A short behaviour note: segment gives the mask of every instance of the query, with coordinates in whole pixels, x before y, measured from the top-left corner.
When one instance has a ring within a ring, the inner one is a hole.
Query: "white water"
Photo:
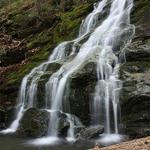
[[[65,88],[67,82],[69,77],[83,67],[87,60],[94,55],[98,55],[97,64],[98,83],[96,87],[96,95],[99,95],[99,97],[102,97],[105,104],[105,131],[108,135],[112,133],[110,124],[111,120],[110,115],[110,101],[112,101],[113,107],[114,119],[115,133],[118,133],[118,126],[117,109],[119,101],[119,91],[121,87],[121,84],[118,78],[118,72],[119,66],[118,57],[114,53],[115,49],[116,39],[121,37],[127,29],[134,28],[129,23],[129,13],[132,7],[132,1],[120,0],[115,0],[112,4],[109,16],[101,25],[97,27],[86,42],[82,45],[78,54],[72,61],[65,64],[60,68],[58,72],[55,73],[55,77],[58,79],[57,84],[52,83],[56,87],[52,86],[54,90],[52,95],[54,95],[51,109],[56,111],[57,110],[61,110],[63,96]],[[52,120],[57,120],[55,115],[51,116]],[[57,125],[57,121],[51,125],[51,129],[53,129],[52,126]],[[55,133],[49,135],[57,135],[57,127]],[[54,81],[53,75],[50,79],[50,81]],[[97,100],[93,102],[97,104]],[[128,37],[129,42],[131,37]]]
[[[84,66],[90,58],[95,58],[97,63],[97,75],[98,81],[95,90],[95,94],[92,105],[92,112],[95,117],[93,124],[101,124],[101,119],[99,115],[102,104],[103,102],[105,105],[104,110],[105,116],[104,114],[105,132],[109,135],[113,133],[118,134],[118,117],[119,92],[121,88],[121,83],[118,78],[119,65],[118,56],[114,53],[119,50],[115,47],[120,41],[121,36],[127,36],[124,45],[119,45],[124,47],[131,39],[133,34],[128,31],[132,31],[134,27],[130,23],[130,12],[133,5],[133,0],[112,0],[109,16],[100,24],[98,24],[99,20],[99,16],[102,12],[107,3],[107,0],[103,0],[98,3],[93,12],[88,15],[81,25],[79,37],[75,40],[62,43],[55,48],[53,52],[48,61],[43,63],[38,67],[34,68],[23,80],[21,85],[19,101],[17,116],[15,120],[8,129],[1,132],[6,133],[15,132],[19,126],[19,122],[22,117],[25,110],[32,107],[36,107],[37,99],[37,90],[38,82],[43,74],[45,73],[47,68],[49,64],[62,60],[66,61],[63,63],[61,68],[50,77],[48,82],[45,85],[45,99],[46,103],[45,107],[50,113],[50,121],[48,135],[45,137],[37,140],[39,144],[49,144],[51,140],[55,142],[58,140],[58,135],[57,130],[59,121],[57,117],[57,112],[63,112],[62,103],[64,94],[67,83],[70,76],[74,74]],[[74,124],[71,118],[70,114],[67,114],[67,118],[70,123],[70,127],[68,131],[68,136],[66,137],[68,140],[75,139],[74,134]],[[86,36],[91,33],[91,34],[86,42],[80,43]],[[110,114],[111,104],[113,105],[113,119]],[[74,56],[73,60],[64,60],[70,55]],[[68,53],[67,46],[72,43],[72,48]],[[112,119],[114,124],[113,130],[111,125]],[[78,54],[76,48],[76,47],[79,44]],[[33,141],[35,144],[37,141]]]
[[[121,136],[117,134],[120,132],[119,131],[118,122],[118,116],[119,96],[120,90],[122,86],[120,81],[118,71],[119,73],[119,65],[118,56],[115,55],[114,51],[116,51],[115,46],[115,45],[122,36],[127,36],[126,42],[124,46],[130,42],[134,34],[134,26],[130,25],[130,13],[131,9],[133,6],[133,1],[131,0],[114,0],[111,7],[110,13],[108,17],[99,28],[99,32],[102,36],[102,38],[99,42],[101,43],[102,49],[100,53],[99,54],[99,58],[97,61],[97,72],[98,80],[95,92],[95,95],[92,104],[92,112],[95,117],[92,121],[93,125],[95,125],[100,124],[102,120],[104,120],[105,131],[106,135],[102,137],[101,141],[105,143],[110,143],[116,141],[114,142],[121,140]],[[106,114],[104,119],[99,115],[102,111]],[[103,110],[102,106],[104,102],[105,106],[104,110]],[[113,128],[111,124],[111,123],[113,122]],[[111,112],[113,112],[113,115],[111,115]]]
[[[100,14],[104,11],[103,10],[107,3],[107,0],[104,0],[100,2],[96,8],[96,5],[92,13],[90,13],[82,23],[81,26],[79,33],[79,37],[81,35],[83,35],[88,33],[95,28],[98,24]]]
[[[48,93],[46,93],[46,102],[51,101],[51,107],[49,111],[53,111],[53,113],[50,113],[50,121],[48,135],[52,137],[57,137],[58,133],[57,129],[58,127],[58,123],[59,121],[57,115],[57,111],[62,111],[62,101],[64,92],[66,85],[67,80],[70,74],[74,72],[70,69],[79,65],[75,62],[81,62],[81,64],[84,62],[80,61],[83,59],[79,57],[77,60],[78,53],[77,56],[70,62],[66,63],[55,73],[51,76],[49,80],[46,84],[46,91],[48,91]],[[93,25],[91,22],[90,25],[90,27],[83,23],[80,28],[80,32],[83,28],[86,31],[81,34],[81,32],[78,38],[74,40],[74,47],[81,39],[82,41],[83,36],[90,32],[96,24],[97,23],[93,21]],[[98,7],[94,9],[94,11],[90,14],[92,14],[90,18],[89,15],[85,20],[85,22],[88,22],[88,19],[90,22],[93,20],[98,21],[97,18],[98,11],[96,10],[99,10],[99,14],[103,9],[103,8],[106,4],[106,0],[105,0],[100,3],[99,3]],[[73,122],[71,120],[70,123],[70,128],[68,131],[68,133],[67,140],[71,141],[75,139],[74,134],[73,126]],[[71,53],[72,55],[75,54],[75,50],[73,48],[73,50]],[[66,73],[65,71],[69,71],[69,67],[71,72]],[[67,115],[69,120],[70,116],[70,115]],[[96,11],[96,13],[92,13]]]

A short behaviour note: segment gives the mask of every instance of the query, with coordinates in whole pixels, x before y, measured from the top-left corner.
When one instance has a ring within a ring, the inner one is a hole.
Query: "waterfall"
[[[80,28],[78,37],[72,41],[67,41],[60,44],[54,49],[48,60],[32,70],[30,73],[23,78],[20,90],[19,99],[18,109],[17,113],[16,118],[13,122],[8,129],[2,131],[2,133],[11,133],[16,131],[19,125],[19,121],[20,121],[23,115],[26,110],[32,107],[37,107],[37,97],[38,83],[43,74],[47,71],[48,66],[55,62],[61,62],[61,67],[55,72],[51,75],[49,79],[45,85],[45,108],[50,114],[50,118],[49,129],[46,138],[48,137],[50,139],[45,142],[45,138],[39,140],[34,143],[42,143],[47,144],[51,141],[57,141],[58,137],[58,132],[57,130],[59,121],[56,113],[61,112],[66,114],[68,122],[70,123],[70,127],[66,139],[74,139],[74,130],[75,122],[81,123],[76,117],[72,117],[73,114],[63,112],[63,107],[62,103],[65,92],[66,87],[70,77],[84,67],[84,66],[89,59],[94,58],[97,64],[97,82],[93,99],[91,105],[91,112],[94,117],[92,120],[92,125],[102,124],[101,123],[103,119],[105,127],[105,134],[119,133],[118,120],[118,115],[119,95],[121,87],[122,87],[121,82],[119,79],[119,68],[120,64],[119,59],[119,52],[124,49],[127,43],[129,43],[132,38],[134,31],[134,26],[130,24],[130,12],[133,5],[133,0],[112,0],[109,13],[107,17],[100,24],[99,16],[103,14],[103,10],[108,3],[107,0],[101,0],[98,4],[94,5],[94,9],[82,22]],[[111,108],[113,113],[113,118],[111,118]],[[102,109],[104,114],[102,119],[101,117]],[[113,121],[114,127],[112,127],[111,123]],[[86,38],[86,42],[82,40]],[[72,59],[68,58],[72,57]]]

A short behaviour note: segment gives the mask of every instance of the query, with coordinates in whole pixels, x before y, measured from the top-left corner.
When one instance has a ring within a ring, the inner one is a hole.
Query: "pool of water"
[[[0,150],[86,150],[93,147],[94,146],[94,142],[93,144],[90,144],[86,142],[77,142],[73,144],[65,142],[65,141],[60,142],[62,143],[50,145],[44,146],[34,146],[27,143],[32,140],[16,137],[17,136],[4,135],[6,136],[0,135]]]
[[[48,138],[30,139],[18,137],[14,135],[0,135],[0,150],[87,150],[93,148],[96,143],[102,147],[126,141],[127,137],[122,135],[116,134],[103,134],[96,139],[95,139],[87,141],[82,140],[74,142],[67,142],[67,140],[49,137]],[[49,145],[50,144],[52,145]]]

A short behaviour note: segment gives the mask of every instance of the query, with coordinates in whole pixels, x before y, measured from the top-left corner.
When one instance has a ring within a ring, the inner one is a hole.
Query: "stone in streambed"
[[[89,127],[82,130],[81,131],[79,137],[79,139],[90,139],[98,137],[98,136],[104,132],[104,126],[99,125],[97,126]]]
[[[19,129],[17,130],[17,134],[18,134],[22,136],[33,137],[35,138],[40,137],[46,135],[48,129],[49,117],[49,113],[47,111],[43,110],[39,110],[35,108],[31,108],[25,112],[23,116],[23,117],[20,122]]]

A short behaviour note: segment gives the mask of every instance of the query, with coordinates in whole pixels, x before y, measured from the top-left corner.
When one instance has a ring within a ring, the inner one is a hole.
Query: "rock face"
[[[76,116],[80,118],[81,122],[85,125],[89,125],[90,123],[91,116],[90,115],[90,102],[92,98],[93,94],[95,90],[96,80],[97,80],[95,75],[96,73],[96,64],[93,62],[89,62],[83,67],[81,71],[78,72],[78,73],[71,77],[69,94],[68,98],[69,100],[70,105],[70,109],[71,113],[76,115]]]
[[[141,137],[145,136],[150,135],[150,27],[149,29],[150,20],[146,18],[150,16],[150,5],[148,1],[146,0],[135,0],[135,6],[133,10],[131,18],[131,22],[135,25],[135,34],[134,39],[133,39],[131,44],[126,48],[126,63],[123,64],[120,71],[120,75],[121,79],[123,82],[123,87],[120,100],[121,104],[122,114],[122,122],[124,126],[124,133],[128,134],[131,137]]]

